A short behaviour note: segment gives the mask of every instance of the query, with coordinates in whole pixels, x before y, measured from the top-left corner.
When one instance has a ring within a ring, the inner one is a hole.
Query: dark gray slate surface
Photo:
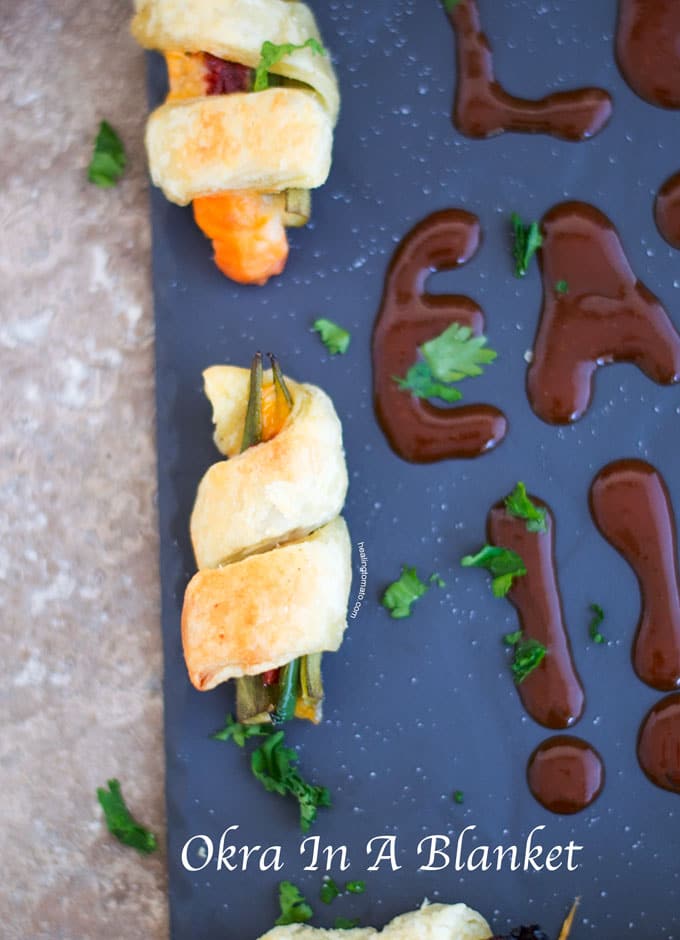
[[[680,390],[656,388],[628,365],[600,370],[593,410],[569,429],[548,428],[531,413],[524,391],[525,351],[531,347],[540,304],[538,269],[521,282],[513,279],[508,250],[508,214],[514,209],[533,219],[564,198],[585,199],[603,209],[618,226],[634,269],[680,322],[680,257],[661,240],[652,221],[653,196],[661,182],[678,167],[678,115],[646,106],[623,84],[612,57],[615,0],[481,0],[482,13],[495,48],[498,73],[512,90],[533,96],[582,84],[600,84],[615,94],[615,114],[608,128],[593,142],[574,145],[543,137],[508,135],[483,143],[464,140],[449,123],[453,84],[452,34],[436,0],[334,1],[313,4],[337,64],[344,98],[331,179],[314,198],[314,225],[294,233],[287,272],[264,288],[236,288],[220,275],[190,214],[153,193],[154,271],[157,328],[159,481],[162,556],[170,887],[174,939],[258,938],[276,917],[276,882],[287,876],[315,899],[322,875],[302,872],[295,805],[263,792],[251,777],[243,752],[208,739],[233,706],[230,689],[200,695],[187,683],[178,626],[183,590],[194,569],[187,528],[196,485],[214,458],[209,408],[201,393],[201,370],[216,362],[247,364],[256,348],[276,350],[288,374],[321,385],[332,395],[344,424],[351,485],[346,513],[354,543],[364,540],[369,567],[367,598],[338,655],[326,657],[327,717],[318,730],[298,723],[287,736],[300,747],[304,774],[331,787],[335,804],[313,830],[324,842],[349,846],[352,878],[367,877],[367,893],[319,909],[317,923],[330,924],[338,913],[378,925],[423,900],[463,900],[483,911],[498,930],[520,921],[539,920],[553,933],[574,894],[584,897],[576,937],[680,938],[678,799],[649,785],[635,761],[635,742],[640,720],[659,696],[635,679],[628,656],[639,605],[635,577],[595,530],[587,509],[587,489],[596,471],[614,457],[641,456],[657,464],[680,508]],[[370,334],[392,248],[413,224],[434,209],[461,206],[480,215],[485,247],[465,269],[436,277],[433,289],[468,294],[484,306],[490,343],[501,355],[485,376],[465,388],[466,397],[500,404],[510,416],[511,434],[496,452],[479,460],[412,467],[393,456],[375,422],[371,403]],[[574,732],[590,740],[605,757],[608,777],[604,794],[591,809],[573,818],[552,816],[535,803],[524,782],[526,759],[546,733],[526,717],[509,678],[499,636],[516,625],[511,606],[492,597],[481,572],[461,571],[456,559],[482,542],[486,510],[521,477],[556,513],[559,572],[575,656],[587,688],[588,710]],[[417,842],[427,833],[457,833],[474,824],[478,844],[521,843],[535,825],[545,846],[574,840],[584,847],[577,873],[418,872]],[[230,825],[238,825],[237,844],[283,845],[284,872],[184,871],[179,860],[183,844],[201,832],[215,839]],[[423,598],[410,621],[391,621],[377,600],[403,561],[444,575],[448,586]],[[319,314],[335,319],[353,330],[349,355],[330,361],[308,324]],[[380,833],[397,834],[402,870],[365,875],[367,839]],[[599,649],[587,641],[587,604],[602,603],[613,645]],[[161,100],[164,81],[161,60],[151,57],[151,103]],[[466,792],[463,807],[450,800],[454,788]]]

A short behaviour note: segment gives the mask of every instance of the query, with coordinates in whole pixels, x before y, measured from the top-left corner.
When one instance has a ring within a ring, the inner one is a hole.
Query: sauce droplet
[[[594,802],[603,789],[605,773],[601,757],[593,747],[580,738],[564,735],[558,735],[548,739],[537,748],[530,757],[527,768],[527,778],[530,791],[539,803],[552,812],[558,814],[573,814],[586,808]]]
[[[612,98],[605,90],[591,87],[551,94],[539,100],[532,100],[513,96],[502,87],[495,77],[492,50],[487,36],[482,32],[479,10],[476,0],[459,0],[448,14],[455,32],[457,65],[457,85],[452,122],[461,133],[474,138],[485,138],[508,131],[545,133],[571,141],[580,141],[594,136],[606,125],[612,113]]]
[[[554,540],[555,524],[550,510],[541,500],[530,496],[535,505],[545,509],[547,532],[528,532],[525,520],[509,515],[502,502],[492,507],[487,522],[487,532],[490,543],[515,551],[523,560],[527,571],[526,575],[516,578],[507,598],[517,610],[524,637],[537,640],[548,649],[543,661],[516,687],[526,710],[539,724],[552,729],[567,728],[576,722],[583,713],[585,698],[583,687],[574,664],[564,619],[554,560]]]
[[[453,322],[469,327],[476,335],[484,331],[484,314],[475,302],[462,295],[430,295],[425,290],[425,282],[430,272],[455,268],[468,262],[477,252],[481,239],[479,220],[468,212],[452,209],[433,213],[421,222],[405,236],[394,255],[388,271],[381,306],[375,322],[373,338],[374,401],[377,418],[394,451],[404,459],[414,462],[431,462],[447,458],[479,456],[497,446],[507,434],[507,421],[502,411],[489,405],[479,404],[440,408],[399,388],[394,376],[404,377],[417,358],[417,347],[442,332]]]
[[[662,107],[676,109],[680,108],[680,4],[675,0],[620,0],[619,16],[616,43],[616,55],[620,69],[626,81],[636,94],[651,104]]]
[[[680,693],[666,696],[650,710],[642,723],[638,739],[638,757],[641,768],[647,776],[655,785],[675,793],[680,793]]]
[[[642,609],[633,646],[632,659],[635,672],[641,680],[657,690],[668,691],[680,685],[680,591],[678,573],[675,520],[669,495],[664,480],[653,466],[638,459],[625,459],[608,464],[597,475],[590,489],[590,507],[595,522],[602,534],[625,559],[637,576],[641,591]]]
[[[531,362],[527,375],[527,391],[531,406],[539,417],[551,424],[566,424],[581,418],[592,400],[594,375],[599,365],[614,362],[633,363],[652,380],[660,384],[671,384],[680,380],[680,337],[662,304],[633,273],[616,230],[608,218],[592,205],[579,202],[565,202],[551,209],[542,220],[543,244],[540,254],[544,299]],[[556,284],[564,284],[564,289],[557,290]]]
[[[655,204],[655,219],[659,230],[664,239],[673,247],[680,250],[680,171],[667,180],[660,189]]]

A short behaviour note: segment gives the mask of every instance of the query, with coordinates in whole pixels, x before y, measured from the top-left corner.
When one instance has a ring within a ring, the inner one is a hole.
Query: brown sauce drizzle
[[[475,302],[461,295],[432,295],[425,291],[426,280],[430,272],[454,268],[464,264],[477,252],[482,237],[478,219],[468,212],[452,209],[433,213],[408,233],[397,249],[388,270],[381,306],[375,323],[373,339],[374,401],[377,418],[394,451],[404,459],[418,463],[431,462],[447,458],[477,457],[497,446],[507,434],[507,419],[501,411],[489,405],[475,404],[441,408],[400,389],[393,377],[404,377],[417,358],[417,347],[440,333],[453,322],[470,327],[476,335],[484,331],[484,314]]]
[[[590,507],[595,522],[604,537],[624,558],[636,574],[640,588],[642,609],[633,645],[632,660],[635,671],[640,679],[657,690],[668,691],[680,686],[680,587],[678,573],[675,520],[669,495],[664,480],[653,466],[638,459],[625,459],[608,464],[597,475],[590,489]]]
[[[680,108],[680,4],[675,0],[620,0],[619,15],[616,43],[616,55],[620,69],[626,81],[636,94],[651,104],[661,107],[676,109]]]
[[[630,267],[617,231],[607,217],[592,205],[579,202],[565,202],[551,209],[542,221],[543,241],[541,256],[543,284],[543,307],[527,377],[527,391],[531,406],[539,417],[552,424],[565,424],[575,421],[585,413],[592,399],[594,375],[599,365],[614,362],[628,362],[637,366],[652,380],[660,384],[671,384],[680,380],[680,337],[662,304],[636,277]],[[565,281],[566,292],[561,293],[555,285]]]
[[[546,510],[547,532],[533,533],[527,530],[525,520],[509,515],[502,502],[492,507],[487,520],[487,534],[490,543],[515,551],[523,560],[528,574],[516,579],[507,596],[517,611],[524,636],[540,642],[548,649],[543,661],[516,687],[526,710],[537,722],[551,729],[567,728],[576,722],[583,713],[585,701],[584,690],[574,664],[564,619],[554,560],[554,540],[555,524],[550,510],[541,500],[531,495],[532,502]]]
[[[667,180],[660,189],[655,204],[655,218],[658,229],[665,240],[674,248],[680,250],[680,171]]]
[[[677,693],[666,697],[656,704],[649,712],[641,725],[637,748],[639,763],[644,772],[655,785],[675,793],[680,793],[680,694]]]
[[[457,85],[452,122],[461,133],[474,138],[485,138],[508,131],[545,133],[570,141],[580,141],[594,136],[607,124],[612,112],[612,98],[605,90],[591,87],[551,94],[539,100],[525,99],[511,95],[500,85],[495,76],[492,51],[488,38],[482,31],[479,10],[476,0],[460,0],[448,14],[455,33],[457,64]]]
[[[563,735],[559,735],[548,739],[537,748],[530,757],[527,768],[527,779],[530,791],[539,803],[551,812],[559,814],[573,814],[590,806],[603,790],[605,772],[601,757],[593,747],[580,738]]]

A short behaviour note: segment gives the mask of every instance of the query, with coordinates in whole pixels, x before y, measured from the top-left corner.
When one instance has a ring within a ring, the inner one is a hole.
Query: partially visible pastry
[[[340,514],[348,485],[340,422],[330,399],[321,389],[285,378],[272,356],[272,370],[264,372],[259,352],[250,370],[227,366],[212,367],[204,372],[206,392],[212,404],[216,445],[227,458],[209,467],[199,486],[190,526],[198,570],[186,589],[182,615],[182,640],[189,678],[201,692],[230,679],[236,679],[238,720],[245,723],[282,722],[294,715],[319,722],[322,702],[321,654],[339,648],[347,623],[347,606],[351,580],[351,547],[346,525]]]
[[[193,201],[196,222],[213,243],[216,264],[228,276],[243,283],[261,283],[282,271],[289,253],[285,227],[305,225],[310,213],[309,190],[324,184],[330,169],[333,132],[340,104],[337,81],[310,8],[295,0],[137,0],[131,31],[144,47],[165,53],[169,84],[168,98],[148,119],[146,142],[152,179],[169,200],[183,206]]]
[[[452,905],[438,904],[425,905],[419,910],[398,916],[380,932],[374,928],[336,929],[325,929],[296,924],[274,928],[262,936],[259,940],[320,940],[337,937],[346,940],[363,940],[374,937],[380,940],[489,940],[492,936],[492,930],[482,915],[461,903]]]

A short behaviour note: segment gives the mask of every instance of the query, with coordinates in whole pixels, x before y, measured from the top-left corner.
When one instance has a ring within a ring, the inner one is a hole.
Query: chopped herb
[[[101,121],[96,139],[94,144],[93,153],[88,169],[88,180],[101,188],[109,188],[114,186],[123,174],[126,164],[126,157],[123,143],[118,135],[108,122]]]
[[[366,883],[362,880],[355,880],[353,881],[349,881],[345,883],[345,891],[352,894],[363,894],[366,889]]]
[[[523,560],[518,554],[511,550],[486,544],[476,555],[467,555],[461,559],[461,566],[466,567],[479,567],[487,569],[493,576],[492,590],[495,597],[504,597],[510,589],[514,579],[527,573]]]
[[[559,280],[555,285],[555,291],[559,294],[563,295],[569,292],[569,286],[567,280]]]
[[[235,721],[230,714],[226,719],[226,723],[224,727],[211,736],[214,740],[225,741],[231,740],[240,747],[244,747],[247,739],[256,737],[265,736],[272,734],[274,730],[272,725],[252,724],[242,724]]]
[[[420,580],[415,568],[403,565],[399,579],[388,586],[383,595],[381,603],[390,613],[393,618],[400,619],[410,616],[412,612],[411,607],[413,603],[427,592],[429,586]],[[445,587],[444,583],[438,574],[433,574],[429,580],[430,584],[435,583],[440,587]]]
[[[439,335],[423,344],[420,349],[433,376],[440,381],[448,383],[456,382],[468,377],[480,376],[483,372],[483,366],[493,362],[498,355],[494,350],[485,348],[488,339],[483,335],[473,336],[471,328],[454,322]]]
[[[359,926],[360,922],[358,918],[352,919],[344,917],[336,917],[334,924],[334,929],[340,930],[353,929]]]
[[[117,779],[111,779],[107,781],[108,789],[97,788],[97,797],[104,813],[106,823],[109,830],[121,843],[132,847],[145,855],[154,852],[157,847],[156,836],[135,820],[129,811],[122,795],[120,784]]]
[[[513,255],[515,260],[515,277],[523,277],[527,274],[528,268],[535,253],[542,246],[543,242],[538,223],[533,222],[526,226],[519,215],[513,212],[511,216],[511,221],[514,237]]]
[[[497,354],[494,350],[486,348],[487,339],[484,335],[474,336],[470,327],[453,322],[440,334],[418,348],[424,359],[415,363],[409,369],[405,378],[393,377],[400,387],[419,397],[437,397],[450,403],[462,399],[462,393],[451,383],[458,382],[466,378],[478,376],[483,373],[483,367],[496,360]]]
[[[456,790],[453,795],[453,799],[456,804],[461,805],[464,803],[464,793],[460,790]]]
[[[292,795],[298,800],[300,811],[300,826],[302,831],[306,833],[316,819],[318,807],[329,807],[331,803],[329,791],[325,787],[308,784],[301,776],[296,766],[298,759],[296,751],[283,745],[284,731],[278,731],[268,737],[251,755],[251,769],[253,774],[262,784],[266,790],[283,796]]]
[[[531,638],[524,640],[522,630],[512,634],[508,634],[503,638],[506,645],[513,647],[513,658],[511,662],[511,668],[515,682],[519,684],[541,663],[547,652],[546,646],[536,640]]]
[[[409,368],[405,378],[393,377],[401,389],[409,391],[416,397],[425,398],[439,398],[448,403],[452,403],[461,399],[463,394],[456,387],[439,382],[434,379],[426,362],[420,361]]]
[[[320,892],[320,899],[324,904],[329,904],[336,898],[340,896],[341,892],[335,881],[331,878],[327,878],[323,883]]]
[[[526,529],[530,532],[544,533],[547,531],[546,512],[545,508],[536,506],[527,495],[526,488],[524,482],[518,482],[514,490],[505,499],[505,508],[512,516],[526,520]]]
[[[430,584],[434,584],[443,589],[446,585],[446,583],[437,572],[430,575],[429,582]]]
[[[607,643],[606,639],[600,631],[599,627],[604,620],[604,612],[602,608],[599,604],[594,603],[589,606],[592,616],[589,627],[589,633],[591,640],[595,643],[600,645]]]
[[[281,913],[275,922],[276,926],[281,926],[298,923],[305,923],[310,920],[314,912],[297,887],[289,881],[282,881],[279,885],[279,901]]]
[[[325,55],[326,51],[320,42],[315,38],[311,37],[303,43],[299,44],[286,43],[278,45],[268,41],[263,42],[260,52],[260,61],[256,68],[252,91],[261,91],[269,88],[269,71],[284,57],[298,50],[310,48],[314,54]]]
[[[323,318],[319,318],[313,322],[313,329],[319,334],[322,341],[328,350],[332,355],[345,353],[349,346],[351,337],[349,332],[330,320]]]

